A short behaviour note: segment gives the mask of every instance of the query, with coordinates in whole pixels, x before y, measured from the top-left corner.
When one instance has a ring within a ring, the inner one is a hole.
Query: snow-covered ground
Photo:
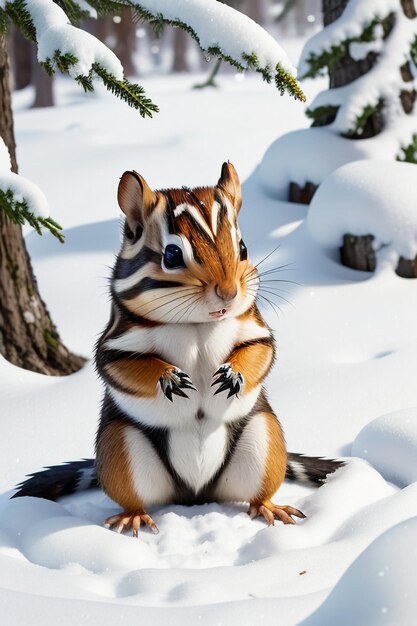
[[[284,426],[290,451],[350,457],[352,450],[357,457],[317,490],[286,483],[275,499],[302,508],[308,518],[294,526],[266,527],[261,520],[250,521],[243,505],[172,506],[152,511],[161,533],[141,532],[138,540],[103,529],[102,520],[118,508],[100,492],[92,492],[55,503],[29,498],[8,501],[14,484],[45,465],[91,456],[102,391],[90,362],[74,376],[53,379],[18,369],[0,359],[0,584],[1,623],[10,626],[34,624],[71,626],[101,624],[195,624],[231,626],[256,623],[327,625],[405,626],[417,622],[416,589],[417,503],[417,391],[415,376],[417,369],[417,281],[398,278],[388,264],[372,275],[343,268],[312,238],[305,222],[308,208],[271,199],[264,194],[255,168],[276,136],[307,125],[301,104],[280,96],[255,76],[236,79],[231,75],[221,78],[221,91],[190,91],[196,77],[171,77],[144,81],[149,93],[160,106],[162,113],[147,121],[103,92],[87,97],[68,81],[58,82],[59,107],[49,110],[27,110],[30,94],[21,92],[15,101],[18,154],[21,174],[35,181],[47,194],[52,214],[67,229],[64,247],[50,237],[29,234],[27,239],[41,291],[68,346],[88,357],[108,315],[107,276],[119,243],[119,227],[116,188],[123,170],[135,168],[155,187],[216,183],[223,160],[233,161],[244,183],[240,226],[252,257],[258,260],[279,246],[263,266],[289,265],[275,277],[295,282],[268,284],[283,287],[278,313],[260,303],[278,339],[278,361],[268,381],[270,398]],[[311,84],[305,87],[310,98],[323,85]]]

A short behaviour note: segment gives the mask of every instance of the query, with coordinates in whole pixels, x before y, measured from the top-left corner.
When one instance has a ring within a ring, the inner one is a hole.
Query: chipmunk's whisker
[[[174,298],[168,300],[168,301],[161,304],[149,310],[143,312],[143,315],[148,315],[153,312],[161,308],[162,307],[169,305],[176,301],[181,300],[185,298],[190,295],[193,295],[197,292],[195,291],[194,291],[190,294],[190,293],[188,289],[183,291],[187,291],[187,293],[183,293],[183,294]],[[164,294],[166,295],[160,297],[165,297],[169,298],[170,294]],[[155,300],[159,299],[161,298],[155,298]]]

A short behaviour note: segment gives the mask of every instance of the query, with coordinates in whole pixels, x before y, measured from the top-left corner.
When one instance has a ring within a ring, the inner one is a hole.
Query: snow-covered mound
[[[317,185],[330,173],[335,169],[348,162],[367,158],[368,140],[356,141],[348,140],[324,128],[309,128],[294,131],[283,135],[273,142],[266,152],[258,169],[258,174],[262,187],[267,193],[280,200],[288,200],[289,182],[294,182],[303,187],[308,181]]]
[[[325,179],[313,197],[307,219],[309,230],[314,239],[325,248],[331,251],[337,249],[342,243],[343,235],[347,233],[358,236],[372,234],[375,238],[373,245],[376,250],[384,248],[384,255],[388,254],[393,262],[397,262],[399,255],[411,260],[417,255],[417,189],[416,182],[417,170],[416,165],[406,163],[371,160],[348,163],[338,169]]]
[[[342,577],[326,600],[314,614],[300,624],[300,626],[350,626],[354,625],[379,626],[385,625],[396,626],[414,624],[417,613],[417,571],[413,565],[417,558],[417,516],[388,530],[374,541],[354,562]]]
[[[375,419],[363,428],[355,439],[352,448],[352,454],[365,459],[373,465],[386,479],[402,486],[410,484],[417,481],[417,407],[386,414]]]
[[[383,133],[371,138],[358,140],[346,138],[338,134],[333,126],[307,128],[286,133],[274,141],[267,150],[257,170],[257,175],[263,189],[272,197],[282,200],[288,200],[289,183],[294,182],[303,187],[308,181],[319,186],[327,176],[342,165],[358,160],[377,159],[391,162],[402,156],[402,149],[409,144],[411,136],[417,133],[417,116],[404,116],[393,124],[389,123]]]

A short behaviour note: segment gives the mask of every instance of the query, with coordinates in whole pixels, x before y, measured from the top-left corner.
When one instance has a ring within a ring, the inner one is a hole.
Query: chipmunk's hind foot
[[[292,516],[293,516],[303,519],[306,517],[300,510],[288,505],[277,505],[268,500],[260,503],[251,503],[247,514],[253,519],[261,515],[264,518],[268,525],[273,525],[276,519],[281,521],[285,524],[295,524],[296,522]]]
[[[153,519],[143,511],[127,512],[125,511],[121,513],[110,517],[105,520],[104,525],[106,528],[113,529],[120,533],[124,530],[132,529],[134,538],[138,536],[139,530],[142,522],[151,529],[154,534],[158,534],[159,530]]]

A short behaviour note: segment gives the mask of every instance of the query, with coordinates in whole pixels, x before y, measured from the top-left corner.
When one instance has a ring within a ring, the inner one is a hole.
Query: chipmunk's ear
[[[217,186],[228,194],[237,212],[240,210],[242,202],[242,196],[239,178],[233,165],[229,162],[225,162],[222,167],[220,179],[219,180]]]
[[[126,215],[127,224],[132,233],[136,233],[138,227],[142,227],[156,205],[157,199],[155,192],[152,191],[142,176],[135,171],[126,171],[121,177],[118,188],[118,203],[121,209]]]

